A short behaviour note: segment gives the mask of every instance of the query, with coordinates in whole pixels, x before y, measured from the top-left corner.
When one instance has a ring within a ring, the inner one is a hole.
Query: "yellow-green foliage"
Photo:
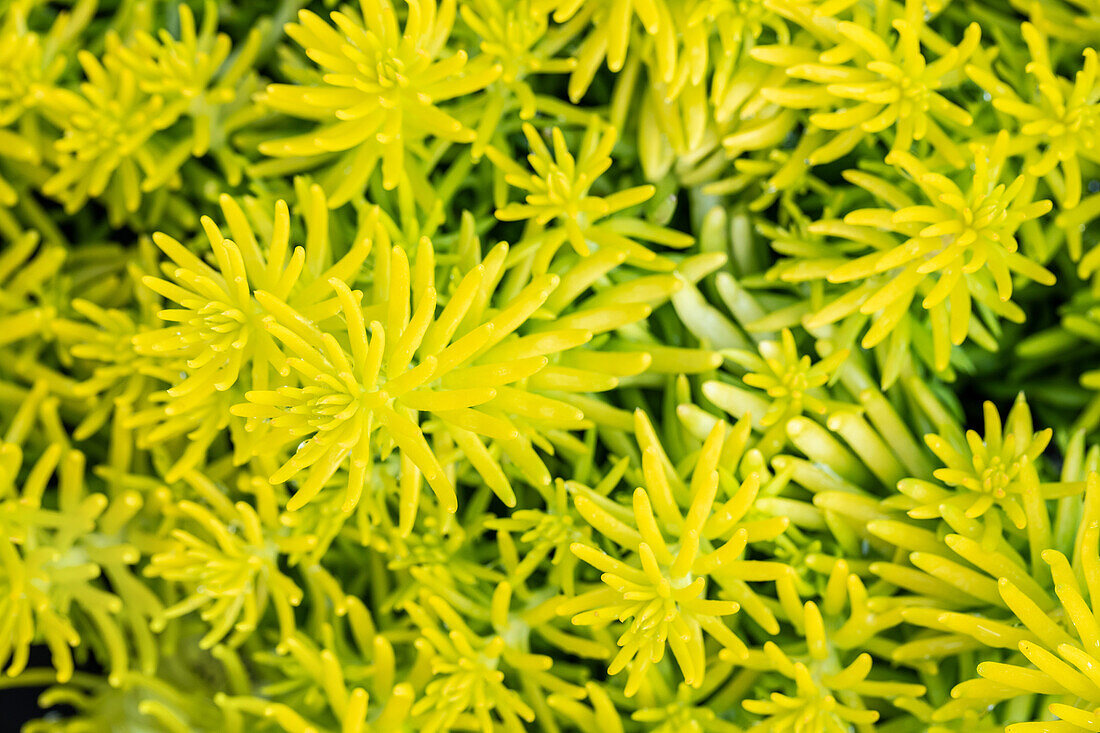
[[[1100,733],[1100,27],[1097,0],[293,0],[277,3],[195,0],[0,0],[0,696],[5,730],[272,733],[992,733]],[[13,703],[30,694],[46,712],[37,717]]]

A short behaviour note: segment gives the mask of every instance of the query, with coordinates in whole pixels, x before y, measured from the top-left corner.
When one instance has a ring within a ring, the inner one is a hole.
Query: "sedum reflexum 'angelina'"
[[[517,502],[501,458],[506,458],[532,483],[549,485],[549,473],[531,444],[547,445],[541,435],[548,431],[580,429],[589,425],[581,409],[541,392],[556,389],[598,391],[614,387],[618,381],[592,366],[548,368],[550,359],[584,345],[597,333],[645,317],[650,311],[643,303],[608,309],[595,308],[545,327],[530,321],[561,281],[557,275],[545,274],[530,281],[506,303],[496,308],[491,301],[508,249],[501,243],[480,264],[456,278],[447,293],[436,290],[436,255],[431,241],[422,238],[411,266],[404,248],[391,247],[380,231],[374,242],[374,280],[368,297],[334,277],[329,283],[340,306],[342,341],[274,296],[259,296],[270,315],[265,325],[293,357],[287,361],[299,385],[248,392],[248,403],[233,407],[235,415],[266,420],[286,441],[301,442],[291,458],[270,477],[275,484],[309,471],[287,508],[299,509],[319,493],[338,468],[350,461],[345,508],[355,507],[374,462],[398,449],[401,462],[401,525],[407,532],[415,516],[423,477],[446,512],[455,512],[457,504],[452,468],[439,459],[448,440],[503,502],[511,506]]]
[[[706,526],[715,514],[714,504],[719,488],[719,467],[726,427],[719,421],[706,439],[689,484],[690,502],[686,515],[681,514],[661,456],[653,449],[643,451],[643,466],[648,488],[637,488],[633,496],[632,526],[619,516],[626,514],[625,507],[606,506],[585,492],[576,496],[577,509],[593,528],[621,547],[626,554],[620,560],[591,545],[576,543],[570,548],[577,557],[602,572],[603,587],[583,593],[561,605],[559,614],[572,614],[575,625],[602,625],[617,620],[627,625],[617,642],[621,648],[607,671],[613,675],[629,668],[625,691],[628,697],[636,694],[650,665],[662,661],[667,643],[688,685],[698,687],[703,684],[707,656],[704,632],[738,656],[748,653],[745,644],[720,618],[740,610],[738,602],[708,598],[707,581],[718,571],[735,572],[738,565],[748,565],[740,559],[749,537],[743,528],[713,547],[707,538]],[[639,415],[639,441],[644,441],[648,423]],[[753,475],[746,482],[758,482],[760,477]],[[678,528],[673,533],[661,526]]]
[[[591,188],[612,163],[610,155],[617,138],[616,131],[593,124],[586,131],[575,156],[569,151],[563,131],[557,127],[551,128],[552,152],[533,125],[524,123],[523,131],[531,150],[527,158],[533,172],[526,171],[510,157],[491,147],[486,152],[491,161],[504,172],[506,182],[527,192],[524,203],[509,203],[496,211],[497,218],[506,221],[530,220],[537,228],[528,230],[516,247],[517,256],[528,255],[534,258],[535,272],[545,272],[560,248],[567,243],[580,255],[586,256],[595,250],[624,251],[629,263],[655,269],[672,269],[672,264],[635,240],[640,240],[677,248],[689,247],[693,241],[690,236],[620,213],[650,199],[656,190],[652,185],[635,186],[603,196],[591,195]]]
[[[50,651],[56,680],[65,683],[75,674],[71,649],[95,638],[100,662],[110,673],[111,684],[117,684],[133,661],[148,669],[153,666],[154,645],[149,620],[162,609],[154,594],[137,579],[132,570],[142,553],[126,539],[126,526],[143,506],[140,494],[128,489],[112,497],[88,491],[84,453],[70,447],[66,436],[60,433],[56,397],[48,396],[45,382],[37,384],[22,401],[0,443],[0,663],[13,678],[26,669],[32,644],[44,644]],[[36,455],[30,450],[28,436],[41,431],[50,442]]]
[[[116,227],[137,212],[145,195],[166,189],[177,190],[182,187],[184,166],[191,158],[213,153],[234,185],[238,181],[242,165],[226,144],[227,132],[240,126],[249,114],[232,119],[242,108],[239,92],[258,51],[261,33],[257,28],[232,56],[229,35],[217,33],[218,7],[210,1],[201,28],[196,28],[194,16],[187,4],[179,7],[180,39],[161,29],[158,40],[142,30],[125,39],[113,30],[104,38],[105,51],[99,59],[85,49],[76,54],[86,78],[76,91],[63,86],[40,93],[46,116],[62,131],[62,138],[54,142],[56,172],[41,184],[42,192],[61,201],[70,213],[76,212],[90,199],[101,199],[108,209],[110,223]]]
[[[934,471],[934,476],[950,488],[946,490],[932,483],[915,479],[904,479],[898,489],[921,504],[908,512],[913,518],[926,519],[941,516],[945,506],[960,510],[970,519],[986,516],[995,528],[1002,525],[1002,513],[1018,530],[1028,526],[1030,519],[1047,524],[1042,501],[1084,488],[1077,483],[1045,484],[1040,481],[1036,463],[1050,442],[1053,432],[1050,428],[1034,432],[1029,408],[1021,393],[1003,426],[995,406],[989,402],[984,403],[985,436],[968,429],[963,443],[953,439],[950,434],[928,434],[924,441],[945,466]],[[1001,511],[989,513],[995,508]]]
[[[670,78],[675,69],[675,53],[677,49],[676,29],[670,15],[667,0],[541,0],[540,5],[553,10],[553,20],[578,34],[585,35],[576,53],[578,61],[569,81],[568,94],[570,101],[576,103],[585,95],[602,61],[606,60],[608,69],[618,72],[624,68],[634,33],[634,21],[636,15],[647,35],[655,41],[652,53],[657,57],[662,76]]]
[[[52,88],[65,69],[65,59],[58,54],[60,44],[70,32],[71,19],[63,15],[45,36],[29,31],[22,9],[11,9],[4,17],[0,15],[0,162],[36,166],[42,161],[39,109],[48,90]],[[18,198],[17,192],[0,168],[0,206],[13,206]]]
[[[351,596],[339,601],[334,618],[330,616],[321,627],[323,640],[319,642],[300,631],[286,641],[286,655],[256,654],[257,662],[272,669],[272,682],[262,694],[250,694],[248,689],[229,695],[219,692],[214,699],[222,710],[254,715],[275,725],[275,730],[291,733],[310,731],[329,733],[403,733],[412,729],[409,713],[416,694],[411,684],[397,681],[399,673],[394,646],[375,626],[370,614],[359,599]]]
[[[891,25],[897,35],[890,39],[876,33],[875,26],[882,26],[881,18],[872,19],[857,9],[854,21],[840,21],[830,28],[835,46],[819,54],[797,47],[764,47],[753,51],[753,56],[769,63],[783,63],[788,76],[802,82],[764,90],[764,97],[786,107],[814,109],[808,121],[824,130],[837,131],[837,137],[828,144],[830,160],[849,151],[868,134],[894,130],[892,149],[908,152],[914,141],[926,140],[954,166],[962,166],[965,159],[941,124],[945,121],[955,127],[966,127],[974,122],[968,112],[942,95],[945,89],[965,80],[962,67],[978,48],[982,30],[976,22],[968,26],[958,46],[950,46],[929,62],[923,1],[906,0]],[[880,6],[875,12],[882,13],[889,6]]]
[[[1095,609],[1100,593],[1100,528],[1093,505],[1085,518],[1080,544],[1071,557],[1050,548],[1041,554],[1053,577],[1059,607],[1046,612],[1007,579],[999,580],[998,591],[1024,628],[1011,634],[1019,639],[1018,649],[1030,666],[1014,659],[1008,663],[984,662],[977,666],[982,679],[963,682],[952,692],[953,696],[982,706],[1026,692],[1049,696],[1049,710],[1061,723],[1029,722],[1012,725],[1005,729],[1011,733],[1038,733],[1042,731],[1091,732],[1100,728],[1096,712],[1100,705],[1100,681],[1095,673],[1100,661],[1100,620]],[[1088,480],[1092,491],[1096,489],[1097,476],[1093,473]]]
[[[898,623],[902,619],[896,609],[877,614],[870,611],[867,592],[858,576],[849,573],[846,561],[834,563],[820,606],[814,600],[789,610],[790,620],[805,638],[805,645],[782,647],[774,641],[765,642],[762,651],[753,651],[751,663],[786,678],[780,689],[766,676],[764,689],[771,689],[768,699],[745,699],[742,704],[747,712],[763,718],[749,729],[758,733],[778,733],[786,731],[822,733],[869,732],[880,718],[879,712],[867,706],[866,698],[905,699],[924,695],[925,687],[902,679],[868,678],[875,664],[870,653],[855,650],[882,648],[882,640],[869,641],[877,632]]]
[[[243,717],[238,711],[220,709],[215,700],[226,693],[244,694],[252,683],[236,651],[221,647],[196,654],[191,651],[165,647],[160,650],[161,656],[156,661],[155,673],[130,671],[112,680],[106,680],[84,671],[77,671],[68,683],[53,685],[42,693],[38,701],[42,707],[66,706],[72,710],[61,719],[45,717],[26,723],[21,729],[22,733],[79,733],[83,731],[109,731],[136,730],[178,731],[217,730],[226,733],[242,733],[246,730]],[[20,684],[37,685],[50,682],[46,669],[38,668],[26,672],[17,679]]]
[[[171,531],[172,542],[161,552],[154,555],[145,571],[147,576],[163,578],[177,585],[183,592],[183,598],[163,610],[155,622],[162,630],[169,620],[197,611],[209,628],[197,643],[201,649],[208,649],[225,640],[229,647],[239,647],[259,627],[269,606],[273,608],[278,630],[279,648],[284,650],[295,629],[294,609],[302,600],[304,593],[281,567],[287,556],[308,551],[317,540],[311,535],[292,533],[278,526],[274,516],[263,516],[246,502],[231,503],[224,499],[212,508],[187,500],[181,501],[175,509],[179,519],[177,527]],[[306,570],[329,579],[326,587],[339,587],[326,571],[315,565]]]
[[[1023,23],[1020,29],[1033,59],[1025,68],[1034,81],[1028,100],[1023,99],[1008,85],[987,69],[972,65],[966,68],[967,74],[991,96],[994,108],[1014,118],[1019,128],[1014,140],[1018,153],[1028,152],[1028,173],[1037,176],[1049,176],[1057,168],[1061,169],[1061,182],[1050,179],[1065,210],[1072,210],[1080,203],[1082,191],[1081,161],[1100,163],[1100,148],[1096,145],[1100,135],[1100,81],[1096,51],[1091,48],[1085,49],[1081,68],[1072,80],[1056,75],[1047,38],[1030,23]]]
[[[0,0],[0,689],[48,686],[28,733],[460,733],[995,733],[1100,733],[1100,396],[1100,246],[1099,0],[286,0]]]
[[[10,344],[41,332],[45,324],[53,320],[57,310],[51,305],[41,302],[41,294],[62,268],[68,253],[64,248],[43,242],[38,230],[29,230],[20,234],[12,241],[4,242],[4,249],[0,253],[0,345]]]
[[[496,84],[490,88],[487,102],[476,127],[478,138],[474,145],[475,155],[479,154],[484,145],[495,132],[504,116],[508,104],[516,104],[520,119],[531,119],[538,109],[539,101],[532,85],[536,74],[567,73],[576,67],[575,58],[557,58],[553,55],[567,39],[559,32],[549,32],[550,21],[548,9],[542,8],[537,0],[466,0],[460,4],[459,12],[463,21],[480,39],[479,50],[502,69]]]
[[[502,636],[483,637],[476,633],[442,597],[425,593],[420,603],[408,602],[404,608],[420,631],[423,648],[429,652],[431,674],[411,710],[419,729],[427,733],[438,733],[458,729],[473,730],[485,733],[501,730],[510,733],[523,733],[525,722],[534,723],[535,712],[507,682],[504,667],[510,667],[520,674],[548,669],[553,662],[549,657],[513,650]]]
[[[228,424],[235,438],[239,462],[247,459],[256,440],[263,434],[258,421],[232,424],[227,409],[249,389],[262,390],[275,386],[288,374],[287,357],[265,327],[264,298],[288,302],[308,317],[323,318],[336,313],[327,279],[353,276],[371,249],[366,237],[377,223],[373,215],[366,216],[361,233],[337,262],[331,263],[328,220],[329,214],[321,188],[315,185],[300,195],[306,226],[305,246],[291,247],[291,219],[286,201],[277,201],[270,219],[249,199],[244,202],[249,213],[233,198],[223,194],[219,202],[232,239],[227,238],[210,217],[200,219],[214,260],[211,265],[171,237],[157,232],[152,239],[172,262],[163,264],[164,278],[144,276],[143,285],[174,304],[156,314],[169,325],[133,336],[135,354],[159,362],[158,375],[172,385],[151,397],[151,405],[129,417],[129,425],[140,428],[141,443],[150,446],[185,434],[188,443],[166,476],[170,482],[199,465],[210,444]],[[269,232],[268,242],[260,242],[257,232]]]
[[[137,213],[144,193],[165,186],[176,172],[174,167],[165,165],[165,149],[155,138],[157,133],[171,126],[179,118],[180,108],[166,103],[162,95],[145,93],[138,85],[136,75],[109,56],[101,61],[86,50],[76,55],[88,80],[81,85],[79,93],[66,89],[51,90],[44,102],[50,115],[63,129],[63,137],[56,141],[58,171],[43,183],[42,192],[62,202],[69,213],[77,212],[90,198],[104,197],[113,223],[118,224],[129,214]]]
[[[255,75],[249,71],[256,60],[264,27],[254,27],[235,51],[228,34],[217,32],[218,6],[214,0],[205,0],[203,21],[197,26],[193,11],[186,5],[179,5],[179,39],[162,29],[156,37],[143,30],[137,31],[131,40],[124,43],[114,32],[106,37],[107,55],[132,72],[140,89],[149,94],[161,96],[171,108],[179,109],[181,118],[190,119],[189,127],[167,153],[158,168],[170,171],[180,166],[191,156],[199,157],[211,152],[222,162],[229,182],[234,185],[240,177],[240,163],[231,161],[226,139],[228,131],[239,126],[242,120],[234,120],[232,113],[242,106],[232,104],[247,95],[241,93],[246,81],[254,87]]]
[[[1035,25],[1044,32],[1056,38],[1077,43],[1094,42],[1100,29],[1100,4],[1095,0],[1077,0],[1057,1],[1046,3],[1035,3],[1028,0],[1011,0],[1011,5],[1020,12],[1026,14]]]
[[[864,349],[877,346],[893,333],[904,334],[909,330],[910,305],[916,301],[929,313],[934,355],[931,363],[938,372],[948,368],[951,346],[961,344],[970,336],[985,344],[997,345],[972,313],[973,300],[997,315],[1021,323],[1025,312],[1011,301],[1013,273],[1049,286],[1056,280],[1050,271],[1020,252],[1016,234],[1021,225],[1052,210],[1049,200],[1032,201],[1036,180],[1023,174],[1004,184],[1009,138],[1003,131],[991,145],[971,145],[973,173],[953,178],[930,169],[909,152],[893,151],[886,159],[915,183],[919,199],[882,179],[854,170],[845,176],[883,201],[888,207],[851,210],[842,220],[825,220],[811,225],[810,231],[857,243],[872,251],[847,261],[833,259],[780,263],[772,273],[782,280],[824,279],[849,288],[803,321],[810,330],[849,318],[872,321],[861,342]]]
[[[1071,557],[1072,574],[1085,579],[1097,562],[1095,551],[1100,477],[1094,472],[1100,453],[1092,449],[1085,455],[1083,433],[1078,433],[1066,447],[1062,477],[1065,484],[1088,485],[1085,493],[1071,492],[1058,502],[1045,502],[1038,516],[1029,517],[1027,543],[1031,564],[1018,552],[1019,539],[989,534],[988,525],[966,516],[950,504],[943,507],[944,528],[951,530],[940,541],[936,534],[910,522],[874,520],[867,525],[872,534],[910,552],[910,562],[923,573],[919,575],[880,563],[872,571],[920,595],[902,612],[907,622],[933,629],[894,649],[894,660],[906,663],[945,659],[967,648],[980,652],[979,659],[1007,661],[1014,665],[1024,662],[1018,656],[998,654],[995,649],[1018,651],[1021,642],[1056,639],[1067,640],[1078,621],[1060,607],[1068,599],[1065,573],[1051,566],[1052,556]],[[973,679],[959,685],[949,701],[931,718],[940,722],[987,711],[996,701],[1018,695],[1019,689]],[[943,555],[945,544],[953,555]]]
[[[780,342],[764,341],[759,344],[759,356],[751,351],[728,349],[723,352],[724,357],[749,370],[742,378],[745,385],[756,389],[747,390],[719,381],[709,381],[703,384],[703,394],[715,404],[736,418],[749,416],[755,426],[764,430],[764,435],[757,447],[769,457],[785,445],[788,420],[805,414],[824,415],[834,404],[823,389],[848,357],[848,350],[839,350],[816,362],[812,361],[809,355],[800,355],[793,335],[789,329],[783,329]]]
[[[262,143],[260,150],[267,155],[311,159],[334,153],[340,154],[324,181],[334,207],[360,194],[380,161],[383,188],[394,189],[403,179],[406,155],[433,137],[461,143],[473,142],[476,134],[440,107],[440,103],[481,90],[501,75],[500,66],[477,59],[468,63],[466,51],[449,52],[446,46],[456,14],[455,0],[408,0],[404,29],[399,28],[397,7],[389,0],[360,0],[358,17],[350,9],[331,13],[334,28],[309,10],[299,10],[298,23],[287,24],[287,32],[325,72],[314,86],[276,84],[269,86],[262,101],[274,110],[320,123],[318,128],[306,134]]]

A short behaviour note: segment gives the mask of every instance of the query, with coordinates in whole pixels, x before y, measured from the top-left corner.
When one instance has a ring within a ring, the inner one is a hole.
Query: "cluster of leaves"
[[[2,688],[40,687],[44,715],[23,730],[558,732],[615,733],[1100,731],[1100,372],[1089,365],[1100,350],[1100,19],[1096,1],[861,0],[289,0],[276,4],[140,0],[11,0],[0,4],[0,663]]]

